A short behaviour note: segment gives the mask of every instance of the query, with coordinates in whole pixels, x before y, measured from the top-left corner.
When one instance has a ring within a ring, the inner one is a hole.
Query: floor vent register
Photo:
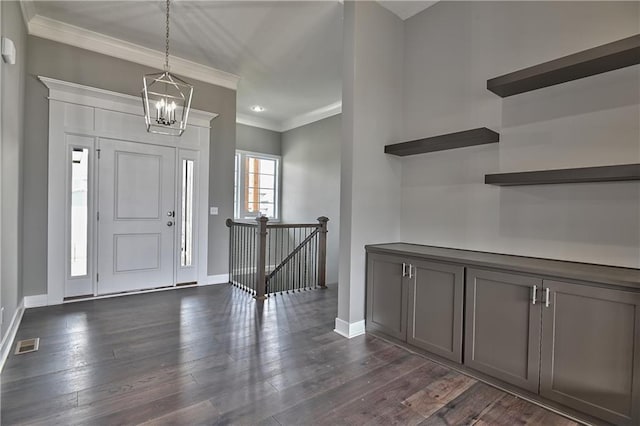
[[[17,342],[15,353],[16,355],[21,354],[38,351],[39,347],[39,338],[33,338],[31,339],[22,340]]]

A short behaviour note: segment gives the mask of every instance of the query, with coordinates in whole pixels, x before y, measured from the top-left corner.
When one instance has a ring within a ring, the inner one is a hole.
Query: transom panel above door
[[[104,294],[169,286],[174,285],[175,201],[175,148],[107,139],[101,139],[99,143],[98,226],[98,273],[97,294]]]

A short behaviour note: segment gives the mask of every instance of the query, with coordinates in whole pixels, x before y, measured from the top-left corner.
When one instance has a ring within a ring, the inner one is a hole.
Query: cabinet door
[[[541,311],[540,303],[532,301],[534,285],[539,290],[543,282],[536,278],[513,274],[467,269],[466,301],[465,348],[465,364],[471,368],[522,388],[537,393],[539,384]]]
[[[462,362],[463,297],[464,287],[464,267],[423,261],[411,261],[411,275],[409,280],[408,303],[408,328],[407,342],[413,345],[458,363]]]
[[[368,330],[379,331],[397,339],[406,340],[406,303],[407,297],[403,274],[403,259],[398,257],[376,254],[369,254],[367,262],[367,300],[366,325]]]
[[[541,357],[540,394],[545,397],[616,424],[639,425],[640,419],[640,293],[614,290],[545,280],[544,285],[550,292],[550,306],[543,308],[543,333]]]

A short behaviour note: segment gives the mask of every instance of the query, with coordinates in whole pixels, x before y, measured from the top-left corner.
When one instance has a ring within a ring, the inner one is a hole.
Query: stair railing
[[[226,223],[230,230],[229,263],[229,282],[253,295],[257,300],[264,300],[268,295],[273,294],[317,288],[326,288],[327,224],[329,218],[319,217],[317,223],[297,224],[268,223],[268,218],[263,216],[256,219],[256,223],[236,222],[228,218]]]

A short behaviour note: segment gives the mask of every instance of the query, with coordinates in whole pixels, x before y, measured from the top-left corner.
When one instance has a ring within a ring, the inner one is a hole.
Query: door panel
[[[409,280],[408,334],[407,342],[450,360],[461,363],[462,359],[463,297],[464,289],[464,268],[460,266],[449,265],[423,261],[411,261],[413,278]]]
[[[550,292],[551,306],[543,308],[543,330],[540,393],[545,397],[617,424],[640,424],[640,394],[638,390],[640,385],[640,293],[622,291],[578,285],[548,280],[543,283]]]
[[[161,241],[161,235],[158,233],[154,234],[118,234],[114,235],[114,252],[115,258],[114,271],[118,273],[149,270],[156,270],[160,267]]]
[[[532,304],[533,285],[540,289],[542,284],[540,279],[518,275],[480,270],[467,269],[465,344],[465,364],[474,369],[533,392],[538,392],[539,379],[540,341],[540,303]]]
[[[175,209],[175,149],[166,147],[106,139],[102,139],[100,143],[99,178],[99,240],[98,263],[99,269],[98,294],[104,294],[174,285],[174,219],[172,215]]]
[[[374,254],[368,254],[367,283],[367,311],[366,315],[367,321],[366,325],[368,329],[381,332],[402,340],[406,340],[406,307],[407,293],[404,287],[403,262],[401,258],[390,256]]]
[[[116,190],[115,197],[115,220],[130,220],[157,219],[161,216],[163,189],[161,174],[163,159],[162,155],[143,154],[119,151],[115,151]]]

